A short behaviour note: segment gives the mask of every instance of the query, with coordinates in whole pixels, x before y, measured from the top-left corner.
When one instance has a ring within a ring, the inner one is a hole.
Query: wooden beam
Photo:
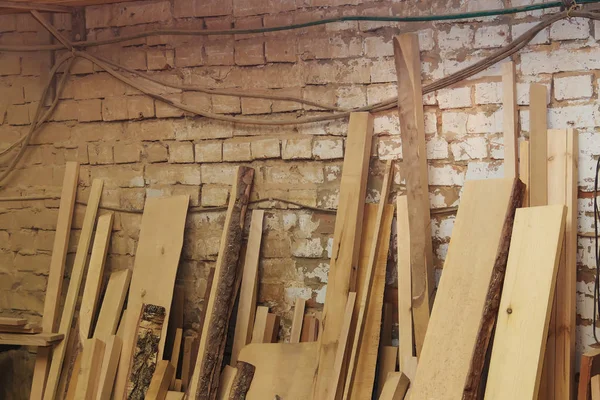
[[[396,69],[398,80],[398,102],[401,136],[403,147],[403,159],[409,215],[410,249],[412,280],[412,304],[416,350],[418,357],[422,348],[428,324],[434,290],[432,244],[430,226],[431,226],[428,183],[428,173],[422,99],[420,58],[418,36],[411,33],[398,36],[393,39]]]
[[[237,357],[242,348],[252,340],[252,333],[256,308],[258,270],[264,217],[264,210],[253,210],[251,216],[251,221],[245,255],[238,305],[230,365],[235,366],[237,362]]]
[[[238,361],[236,365],[237,371],[232,383],[231,388],[229,395],[229,400],[234,400],[245,399],[247,393],[249,389],[254,376],[255,371],[255,367],[251,364],[242,361]]]
[[[525,191],[523,203],[524,208],[529,206],[530,179],[530,146],[528,140],[524,140],[520,142],[519,147],[520,158],[519,163],[519,176],[521,180],[525,185]]]
[[[380,197],[375,220],[375,225],[368,252],[368,260],[365,270],[365,278],[361,287],[359,310],[353,339],[351,348],[347,374],[345,381],[343,392],[343,399],[349,399],[351,388],[354,381],[358,359],[358,354],[361,344],[363,338],[367,307],[369,302],[374,279],[374,274],[378,248],[380,244],[380,236],[382,232],[384,213],[389,195],[391,180],[392,161],[388,160],[386,164]],[[381,303],[383,300],[383,293],[381,293]],[[377,342],[379,342],[379,335],[377,335]],[[380,313],[382,305],[379,305]],[[379,322],[381,321],[381,313],[380,315]],[[389,235],[387,241],[389,244]]]
[[[179,328],[176,331],[173,349],[170,361],[174,369],[174,372],[171,380],[170,389],[174,389],[176,377],[177,369],[178,367],[181,348],[182,341],[183,329]]]
[[[139,316],[139,311],[144,303],[165,307],[168,321],[175,282],[182,249],[185,223],[189,202],[189,195],[162,198],[147,198],[144,209],[128,299],[128,307],[131,312],[127,313],[125,320],[120,323],[124,325],[123,347],[115,384],[114,395],[117,399],[124,397],[130,364],[133,351],[135,333]],[[167,324],[163,324],[163,330],[158,347],[158,357],[162,360]]]
[[[313,397],[321,399],[328,399],[328,392],[333,375],[337,349],[349,291],[355,291],[356,273],[360,248],[363,216],[373,131],[373,117],[368,113],[351,113],[349,123],[339,196],[339,204],[337,212],[332,246],[333,250],[328,277],[328,283],[323,314],[323,324],[324,328],[320,338],[319,363],[313,386]]]
[[[215,275],[207,308],[206,321],[200,341],[199,355],[190,386],[189,393],[198,400],[214,398],[219,381],[220,369],[225,347],[229,319],[234,305],[237,276],[237,270],[241,247],[243,227],[254,176],[254,171],[251,167],[237,167],[231,192],[215,270]]]
[[[504,174],[505,178],[517,178],[518,176],[518,118],[517,103],[516,88],[515,65],[511,60],[502,64],[501,69],[502,75],[503,97],[503,121],[504,143]]]
[[[512,179],[469,180],[465,183],[449,247],[432,314],[415,379],[411,388],[411,399],[451,398],[456,399],[470,399],[478,393],[478,387],[491,333],[499,305],[493,301],[499,295],[507,259],[515,210],[522,204],[522,182]],[[468,267],[476,264],[477,268]]]
[[[516,213],[509,254],[505,282],[501,299],[486,388],[485,398],[490,400],[499,399],[537,399],[553,296],[564,233],[566,208],[562,205],[518,209]],[[531,287],[532,278],[537,283]]]
[[[412,305],[411,306],[412,296],[411,274],[410,261],[410,244],[409,213],[407,200],[407,196],[397,196],[397,255],[398,263],[397,267],[398,273],[398,318],[399,324],[398,328],[399,346],[399,359],[400,371],[408,375],[411,381],[415,376],[406,373],[411,365],[415,363],[414,343],[413,338]]]
[[[72,326],[74,316],[87,261],[99,204],[102,195],[103,185],[103,181],[99,179],[95,179],[92,184],[77,249],[65,302],[58,332],[63,334],[65,339],[58,344],[54,349],[48,377],[44,395],[44,400],[51,400],[55,398],[63,363]]]
[[[408,377],[401,372],[389,372],[388,375],[378,400],[402,400],[404,399],[410,383]]]
[[[352,316],[356,299],[356,292],[350,292],[348,298],[342,323],[339,341],[338,343],[332,378],[328,392],[328,400],[334,400],[338,397],[338,392],[344,384],[343,379],[343,374],[342,370],[345,359],[346,349],[349,339],[350,324],[352,320]]]
[[[46,347],[60,341],[64,338],[64,335],[59,333],[51,333],[41,332],[43,333],[33,334],[9,333],[0,333],[0,345],[34,346]]]
[[[159,358],[159,351],[157,345],[160,341],[166,318],[166,311],[165,307],[148,304],[142,305],[138,325],[134,339],[135,347],[128,377],[126,396],[127,400],[143,400],[145,397]]]
[[[16,1],[0,1],[0,8],[5,8],[13,10],[25,11],[34,10],[50,12],[61,13],[71,13],[72,9],[71,7],[45,3],[40,3]]]
[[[148,400],[163,400],[165,399],[171,383],[175,375],[175,370],[172,363],[167,360],[160,360],[158,362],[145,398]]]
[[[79,170],[79,164],[75,162],[66,162],[57,223],[49,271],[42,322],[42,329],[46,332],[55,332],[56,324],[58,320],[58,308],[60,301],[65,264],[77,189]],[[36,357],[32,386],[30,394],[30,400],[41,400],[43,397],[48,371],[50,364],[51,350],[39,348]]]
[[[115,335],[110,335],[105,342],[105,350],[100,372],[99,377],[98,391],[97,392],[96,400],[110,400],[110,396],[111,396],[118,365],[120,355],[122,347],[122,339]]]
[[[305,299],[297,298],[295,303],[294,312],[291,329],[290,339],[290,343],[300,343],[300,339],[304,317],[306,301]]]
[[[547,188],[548,184],[547,161],[547,108],[546,104],[547,92],[546,86],[539,84],[532,84],[530,87],[530,192],[530,206],[539,206],[547,204]]]
[[[98,339],[92,338],[85,341],[82,357],[81,368],[79,372],[78,382],[75,396],[77,400],[93,400],[97,393],[99,378],[100,367],[105,349],[105,343]]]

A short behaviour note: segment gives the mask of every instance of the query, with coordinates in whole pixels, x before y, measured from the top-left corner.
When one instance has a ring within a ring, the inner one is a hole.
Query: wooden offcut
[[[428,172],[421,84],[421,70],[418,35],[411,33],[396,36],[393,40],[396,70],[398,81],[398,103],[403,155],[403,166],[405,173],[407,200],[409,210],[410,256],[412,279],[412,305],[416,354],[420,355],[428,325],[434,289],[432,243],[430,227],[431,226],[428,183]]]
[[[356,276],[356,267],[358,263],[362,229],[363,215],[373,132],[373,117],[368,113],[352,113],[350,117],[339,193],[339,202],[335,224],[332,248],[332,255],[329,268],[328,283],[323,313],[323,323],[324,329],[321,334],[318,362],[318,371],[314,376],[313,394],[315,398],[322,399],[328,398],[328,391],[330,387],[344,312],[349,292],[355,290]]]
[[[504,169],[504,178],[514,178],[518,177],[518,117],[516,87],[515,66],[511,60],[502,64],[501,68],[502,76],[503,106]]]
[[[238,264],[242,242],[243,228],[255,171],[251,168],[241,166],[236,169],[220,245],[210,297],[207,306],[207,312],[199,347],[199,355],[191,382],[189,392],[192,400],[215,399],[225,346],[229,321],[234,304],[238,278]]]
[[[64,339],[64,335],[59,333],[51,333],[41,332],[43,333],[33,334],[9,333],[0,333],[0,345],[34,346],[47,347]]]
[[[301,298],[297,298],[295,304],[290,336],[290,343],[300,343],[300,338],[304,319],[304,315],[306,300]]]
[[[404,399],[410,383],[408,377],[401,372],[389,372],[388,375],[380,395],[378,398],[380,400],[402,400]]]
[[[145,398],[148,400],[165,400],[169,387],[169,386],[175,375],[175,370],[172,364],[167,360],[160,360],[157,364]]]
[[[523,399],[537,400],[538,393],[552,302],[564,232],[566,207],[562,205],[521,208],[516,212],[506,272],[496,327],[485,394],[486,400]]]
[[[252,332],[256,307],[258,269],[264,217],[264,210],[253,210],[251,216],[251,220],[247,243],[238,304],[234,337],[230,365],[234,366],[237,362],[237,357],[242,348],[252,341]]]
[[[79,164],[75,162],[66,162],[61,197],[50,265],[42,321],[42,328],[44,332],[55,332],[56,324],[58,320],[58,310],[68,245],[75,202],[79,171]],[[51,349],[38,348],[34,369],[32,384],[30,395],[30,400],[42,400],[44,393],[46,381],[50,365]]]
[[[95,179],[92,183],[90,194],[88,198],[86,210],[74,262],[67,294],[59,327],[59,332],[63,334],[65,339],[56,345],[53,351],[46,387],[44,393],[44,400],[51,400],[55,398],[58,385],[69,338],[81,285],[86,267],[87,261],[99,204],[102,195],[103,185],[103,181],[99,179]]]
[[[497,312],[499,295],[503,279],[515,210],[522,202],[523,185],[516,179],[489,179],[478,181],[467,181],[464,186],[459,207],[438,290],[414,383],[411,387],[411,399],[416,400],[424,399],[451,400],[470,398],[476,394],[491,333]]]
[[[312,342],[317,340],[318,330],[318,322],[314,316],[304,316],[303,321],[301,336],[300,342]]]
[[[140,311],[143,303],[165,307],[167,321],[169,316],[169,309],[172,303],[173,291],[183,243],[184,230],[189,201],[189,195],[160,198],[147,198],[144,208],[128,298],[128,312],[121,324],[124,324],[123,345],[115,384],[114,397],[119,400],[124,397],[130,364],[135,344],[134,338]],[[158,358],[162,359],[167,324],[163,324],[163,330],[158,348]]]
[[[261,306],[256,307],[254,325],[253,323],[252,343],[264,343],[265,333],[267,326],[267,321],[269,313],[269,307]]]
[[[105,343],[98,339],[93,338],[85,340],[82,356],[81,367],[78,374],[77,387],[76,385],[75,398],[78,400],[94,400],[98,389],[100,367],[105,349]]]
[[[530,89],[530,178],[529,198],[531,206],[539,206],[547,204],[547,189],[548,185],[547,158],[547,89],[545,85],[541,84],[531,84]]]
[[[135,335],[135,345],[131,363],[131,368],[128,375],[126,394],[128,400],[143,400],[150,385],[159,357],[159,345],[165,322],[166,311],[164,307],[148,304],[144,304],[141,309],[141,313],[139,317],[138,328]]]
[[[254,376],[255,371],[255,367],[251,364],[242,361],[238,361],[236,365],[236,374],[233,380],[229,394],[229,400],[244,400],[249,389]]]
[[[193,349],[195,342],[195,338],[192,336],[186,336],[184,339],[183,350],[182,367],[181,371],[182,383],[182,388],[184,391],[187,390],[188,385],[191,374],[192,360],[192,355]]]
[[[117,329],[121,316],[125,299],[131,278],[131,270],[125,270],[111,272],[107,285],[103,301],[101,305],[97,323],[94,332],[94,337],[104,340],[110,336],[116,334]]]
[[[42,332],[42,328],[40,325],[27,323],[27,324],[19,326],[11,326],[7,325],[3,326],[0,326],[0,332],[7,333],[16,333],[31,334],[38,333]]]
[[[346,359],[346,350],[349,340],[350,328],[356,297],[356,292],[350,292],[348,298],[344,314],[344,318],[342,322],[341,330],[337,350],[332,377],[328,394],[328,400],[334,400],[339,397],[339,393],[341,393],[344,385],[343,366]]]
[[[109,400],[112,392],[113,387],[122,346],[122,341],[117,335],[111,335],[105,339],[105,349],[100,371],[99,376],[98,390],[97,393],[96,400]]]

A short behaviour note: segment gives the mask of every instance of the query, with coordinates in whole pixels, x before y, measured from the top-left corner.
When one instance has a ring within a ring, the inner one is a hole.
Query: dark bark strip
[[[233,381],[229,397],[229,400],[244,400],[252,382],[255,371],[255,366],[251,364],[241,361],[236,362],[237,371],[236,375]]]

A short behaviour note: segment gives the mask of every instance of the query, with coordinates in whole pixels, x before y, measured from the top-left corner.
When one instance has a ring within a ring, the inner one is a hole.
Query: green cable
[[[321,25],[338,22],[355,21],[388,22],[416,22],[441,21],[465,19],[481,17],[502,15],[533,11],[565,6],[562,1],[555,1],[551,2],[535,4],[508,8],[483,11],[471,12],[443,15],[420,16],[410,17],[380,16],[347,16],[324,19],[321,20],[275,27],[270,27],[240,30],[235,32],[237,34],[241,33],[246,34],[274,32],[278,31],[291,30]],[[580,5],[596,3],[600,3],[600,0],[578,0],[576,4]],[[220,31],[219,34],[224,34]]]

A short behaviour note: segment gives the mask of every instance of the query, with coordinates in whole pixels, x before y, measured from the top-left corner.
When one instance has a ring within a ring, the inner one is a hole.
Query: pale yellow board
[[[517,155],[518,147],[518,119],[515,72],[515,65],[511,60],[502,64],[501,68],[502,76],[503,100],[503,120],[504,142],[504,173],[505,178],[514,178],[518,177],[518,159]]]
[[[304,317],[304,313],[305,309],[306,301],[305,299],[297,298],[295,304],[294,313],[292,321],[291,331],[290,338],[290,343],[300,343],[300,339]]]
[[[171,365],[173,366],[174,370],[170,384],[169,388],[174,389],[175,382],[177,369],[178,367],[182,341],[183,329],[177,327],[176,331],[171,358]]]
[[[377,396],[381,395],[382,391],[388,375],[396,371],[397,360],[398,354],[398,348],[391,346],[381,346],[380,348],[378,364],[378,375]]]
[[[342,368],[345,361],[345,351],[348,344],[348,338],[356,297],[356,292],[350,292],[348,298],[340,333],[332,378],[330,382],[330,387],[327,399],[334,400],[338,397],[337,390],[341,390],[343,386],[343,381],[339,381],[342,377]]]
[[[252,340],[252,329],[254,325],[254,319],[256,308],[258,269],[264,217],[264,210],[253,210],[245,255],[241,286],[240,289],[234,337],[230,365],[235,366],[239,352],[247,344]]]
[[[280,343],[256,344],[252,343],[243,348],[238,360],[248,362],[256,367],[255,373],[246,400],[257,400],[274,399],[276,395],[285,400],[306,400],[311,398],[311,385],[317,366],[318,342],[307,342],[298,344]]]
[[[110,336],[116,334],[117,328],[120,320],[125,299],[131,278],[131,270],[113,271],[109,278],[103,301],[100,310],[95,330],[93,336],[98,338],[104,340]]]
[[[547,189],[548,185],[547,162],[547,105],[546,107],[547,91],[546,86],[542,84],[532,84],[530,87],[530,182],[529,199],[531,206],[547,205]]]
[[[263,343],[264,341],[265,330],[266,328],[269,311],[268,307],[258,306],[255,313],[255,319],[253,327],[252,339],[251,343]]]
[[[147,198],[144,209],[128,299],[128,309],[133,310],[138,310],[142,308],[142,304],[150,304],[166,307],[165,321],[168,321],[174,286],[183,243],[184,229],[189,202],[189,195],[163,198]],[[115,385],[115,400],[121,400],[125,395],[125,390],[133,349],[139,314],[132,312],[127,314],[124,322],[123,345]],[[167,323],[164,323],[158,351],[158,359],[162,359],[162,354],[166,337]]]
[[[405,395],[408,390],[409,384],[410,383],[408,377],[401,372],[389,372],[388,375],[378,400],[403,400]]]
[[[467,181],[464,186],[456,219],[422,352],[411,392],[412,400],[454,400],[462,398],[471,363],[476,340],[501,237],[511,198],[514,180],[510,179],[490,179],[478,181]]]
[[[164,400],[166,396],[171,382],[175,373],[173,365],[167,360],[160,360],[157,364],[145,398],[147,400]]]
[[[552,301],[564,232],[566,209],[561,205],[518,209],[516,213],[504,283],[493,345],[485,396],[485,400],[524,399],[537,399],[538,392]]]
[[[105,349],[105,343],[98,339],[92,338],[94,339],[88,339],[84,344],[82,356],[81,367],[79,373],[75,395],[75,400],[91,400],[95,398],[98,388],[100,369],[100,367]]]
[[[52,344],[62,340],[64,336],[63,334],[53,333],[47,333],[43,332],[36,334],[8,333],[0,333],[0,345],[8,345],[31,346],[48,346]]]
[[[234,379],[237,372],[237,368],[226,365],[221,373],[219,385],[217,393],[217,400],[228,400],[232,384]]]
[[[525,140],[519,143],[519,152],[520,156],[519,163],[519,177],[521,181],[525,184],[525,192],[524,196],[523,205],[525,207],[529,206],[530,177],[530,150],[529,141]]]
[[[55,398],[57,388],[70,334],[81,285],[86,267],[89,250],[93,234],[98,208],[102,194],[103,186],[103,181],[99,179],[95,179],[92,183],[90,194],[88,198],[86,210],[79,240],[64,307],[60,322],[59,332],[65,335],[64,340],[57,344],[53,351],[46,387],[44,393],[44,400],[51,400]]]
[[[122,341],[117,335],[111,335],[106,340],[104,356],[102,362],[99,378],[98,388],[96,400],[109,400],[112,392],[122,346]]]

